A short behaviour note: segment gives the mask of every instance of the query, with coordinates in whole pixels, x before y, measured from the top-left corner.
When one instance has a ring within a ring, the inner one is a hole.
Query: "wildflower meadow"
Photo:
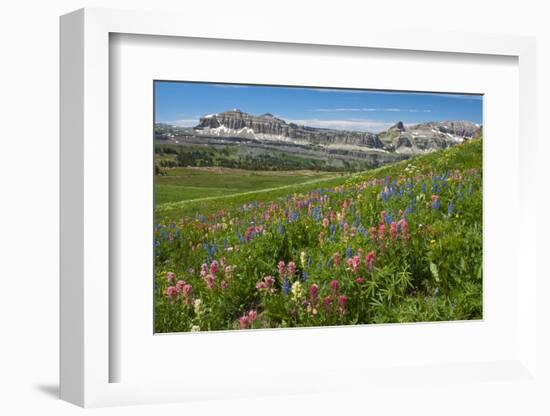
[[[417,322],[482,319],[482,138],[477,138],[455,146],[368,171],[320,177],[235,195],[208,195],[195,200],[157,204],[154,248],[155,264],[155,332],[184,332]]]

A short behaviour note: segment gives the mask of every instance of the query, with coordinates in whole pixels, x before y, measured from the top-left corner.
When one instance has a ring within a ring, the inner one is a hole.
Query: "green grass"
[[[272,191],[282,187],[285,193],[293,191],[289,187],[312,183],[321,180],[330,180],[345,177],[343,174],[335,173],[304,171],[249,171],[237,169],[221,168],[174,168],[167,170],[167,176],[156,176],[155,181],[155,188],[157,209],[161,212],[172,212],[176,216],[190,213],[189,209],[182,210],[177,208],[197,206],[204,209],[202,202],[192,203],[192,201],[206,199],[211,200],[216,197],[227,197],[233,195],[249,194],[253,192],[264,191],[268,195],[273,195]],[[222,203],[231,203],[232,200],[225,199]],[[235,200],[242,201],[238,196]]]

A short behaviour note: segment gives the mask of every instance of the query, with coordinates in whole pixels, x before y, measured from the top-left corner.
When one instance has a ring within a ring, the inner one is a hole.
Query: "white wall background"
[[[435,30],[467,31],[537,35],[538,70],[539,203],[533,210],[533,215],[539,214],[539,272],[550,276],[544,257],[543,243],[548,247],[549,230],[547,215],[548,176],[545,161],[550,149],[544,133],[550,111],[550,32],[545,2],[536,0],[498,1],[463,0],[450,2],[421,0],[377,1],[278,1],[266,2],[239,0],[226,1],[116,0],[68,1],[10,0],[0,5],[0,186],[0,320],[1,324],[0,357],[0,413],[7,415],[30,414],[78,414],[83,410],[57,400],[58,370],[58,63],[58,16],[81,7],[102,7],[175,10],[187,13],[190,19],[203,19],[208,26],[219,19],[234,19],[239,32],[246,32],[246,24],[261,24],[262,19],[281,21],[281,30],[290,25],[326,24],[327,31],[337,30],[338,25],[367,25],[373,21],[391,20],[405,27],[428,25]],[[407,407],[424,410],[426,414],[544,414],[550,410],[547,402],[544,407],[533,400],[537,392],[522,391],[517,394],[507,385],[496,386],[500,400],[489,403],[479,394],[463,395],[465,387],[458,384],[454,401],[442,400],[435,385],[431,397],[411,394],[405,403],[388,389],[387,397],[352,396],[341,393],[328,396],[288,397],[186,404],[93,410],[95,414],[110,415],[163,413],[168,414],[281,414],[343,414],[350,413],[391,414]],[[548,366],[549,335],[547,330],[540,333],[543,338],[542,363]],[[549,293],[550,285],[544,282],[537,290]],[[550,316],[548,305],[540,305],[541,313]],[[512,218],[506,226],[513,227],[516,220]]]

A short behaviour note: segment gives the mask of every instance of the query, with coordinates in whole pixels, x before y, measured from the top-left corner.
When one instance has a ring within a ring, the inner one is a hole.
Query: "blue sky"
[[[181,126],[195,126],[201,116],[238,108],[242,111],[256,115],[270,113],[289,122],[318,127],[378,132],[388,128],[398,121],[403,121],[406,125],[429,121],[454,120],[468,120],[482,125],[482,96],[457,94],[377,91],[365,90],[349,90],[293,87],[251,86],[231,84],[196,83],[155,81],[155,121],[168,123]]]

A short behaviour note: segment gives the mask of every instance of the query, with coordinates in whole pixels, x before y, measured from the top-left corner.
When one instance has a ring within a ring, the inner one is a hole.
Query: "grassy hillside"
[[[157,206],[172,202],[185,201],[201,198],[209,198],[237,194],[298,184],[318,179],[339,177],[341,174],[322,172],[316,172],[304,170],[296,171],[255,171],[235,169],[208,167],[201,168],[191,167],[177,167],[179,168],[168,169],[166,175],[158,176],[155,181],[156,200]]]
[[[247,328],[280,327],[476,319],[482,318],[482,140],[478,139],[443,151],[417,157],[404,162],[357,174],[337,175],[332,174],[275,176],[272,172],[258,178],[235,172],[237,177],[231,179],[228,171],[220,177],[198,174],[198,199],[174,202],[177,198],[166,194],[157,198],[166,202],[157,206],[156,255],[156,331],[161,332]],[[205,197],[204,188],[212,189]],[[239,186],[245,183],[248,192]]]

